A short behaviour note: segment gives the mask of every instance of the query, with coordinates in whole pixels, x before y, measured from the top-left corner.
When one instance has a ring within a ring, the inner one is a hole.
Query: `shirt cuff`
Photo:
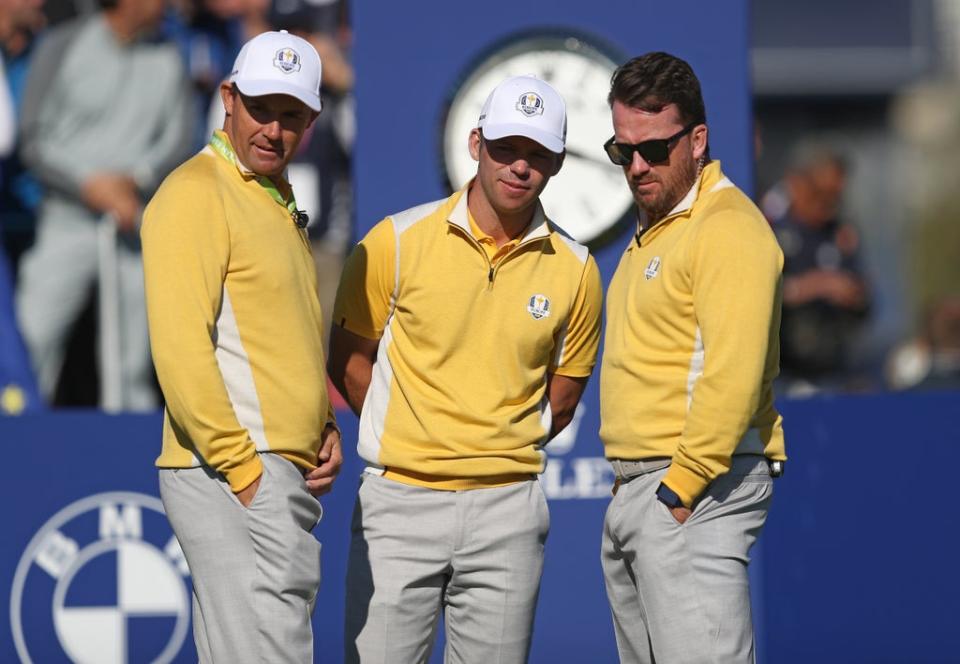
[[[246,488],[259,478],[263,471],[262,464],[259,454],[255,453],[251,459],[244,463],[225,472],[224,473],[232,491],[238,493]]]
[[[709,484],[709,480],[698,475],[673,461],[661,482],[679,496],[685,507],[690,508],[694,502]]]

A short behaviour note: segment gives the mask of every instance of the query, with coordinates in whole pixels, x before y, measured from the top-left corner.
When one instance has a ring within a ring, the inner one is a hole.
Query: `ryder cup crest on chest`
[[[535,320],[540,320],[549,317],[551,304],[549,299],[546,295],[540,294],[534,294],[528,299],[527,310]]]
[[[644,272],[644,276],[648,281],[659,275],[661,264],[661,260],[659,256],[654,256],[649,262]]]

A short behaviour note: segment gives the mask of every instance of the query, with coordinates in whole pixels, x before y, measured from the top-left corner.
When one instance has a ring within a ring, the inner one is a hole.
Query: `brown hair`
[[[671,103],[677,105],[683,125],[692,123],[706,124],[706,114],[699,81],[690,66],[686,61],[664,52],[652,52],[631,59],[616,69],[612,77],[608,103],[612,106],[615,100],[627,106],[651,112],[658,112]]]

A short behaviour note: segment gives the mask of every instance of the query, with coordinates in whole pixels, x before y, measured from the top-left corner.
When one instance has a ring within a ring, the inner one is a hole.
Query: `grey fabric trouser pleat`
[[[602,561],[608,598],[611,608],[621,662],[653,664],[736,664],[755,661],[755,655],[747,569],[750,551],[764,524],[772,494],[772,482],[766,460],[758,455],[735,456],[730,472],[712,482],[695,505],[692,516],[681,526],[654,494],[667,469],[639,476],[621,486],[607,509],[602,540]]]
[[[320,504],[308,493],[300,469],[279,455],[262,452],[263,472],[260,486],[251,504],[244,508],[223,478],[208,468],[168,469],[160,470],[160,492],[167,515],[189,564],[194,588],[193,603],[194,633],[200,663],[310,663],[314,660],[311,616],[320,582],[320,544],[311,533],[321,514]]]
[[[412,664],[428,662],[441,611],[446,623],[446,663],[508,664],[527,661],[543,563],[543,550],[549,527],[549,512],[539,481],[525,481],[497,488],[456,491],[440,491],[410,485],[364,473],[353,517],[351,546],[347,582],[345,649],[347,662],[370,664]]]

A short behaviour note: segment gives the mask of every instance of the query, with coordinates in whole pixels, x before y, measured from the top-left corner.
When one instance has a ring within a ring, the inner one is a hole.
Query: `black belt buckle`
[[[768,463],[769,473],[772,478],[778,478],[784,475],[785,464],[783,461],[771,460],[768,459]]]

